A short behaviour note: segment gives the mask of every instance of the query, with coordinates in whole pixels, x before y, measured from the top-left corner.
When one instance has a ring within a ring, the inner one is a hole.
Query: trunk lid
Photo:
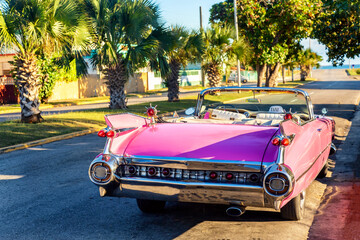
[[[222,161],[238,161],[261,162],[265,151],[269,142],[279,128],[273,127],[254,126],[242,125],[214,124],[168,123],[146,127],[129,141],[124,152],[122,147],[117,154],[127,156],[141,156],[154,157],[177,158],[208,159]],[[111,149],[115,153],[116,149]]]

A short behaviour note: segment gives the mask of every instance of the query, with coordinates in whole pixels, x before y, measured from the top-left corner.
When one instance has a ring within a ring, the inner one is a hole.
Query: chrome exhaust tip
[[[228,216],[235,217],[239,217],[243,214],[245,213],[245,207],[232,206],[228,208],[227,207],[226,213]]]
[[[331,144],[329,156],[334,155],[335,154],[337,150],[334,144],[332,142]]]

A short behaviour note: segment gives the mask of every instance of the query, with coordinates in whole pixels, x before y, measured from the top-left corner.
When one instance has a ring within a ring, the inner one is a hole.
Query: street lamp
[[[234,20],[235,24],[236,38],[237,42],[239,39],[239,35],[238,24],[237,11],[237,7],[236,0],[234,0]],[[237,69],[238,85],[240,88],[241,84],[240,67],[240,61],[241,60],[237,59]]]

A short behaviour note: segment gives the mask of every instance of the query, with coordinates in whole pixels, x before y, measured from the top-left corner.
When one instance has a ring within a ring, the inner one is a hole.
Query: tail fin
[[[106,124],[112,129],[122,129],[135,128],[150,124],[149,123],[149,120],[143,117],[134,114],[128,113],[125,113],[121,114],[116,114],[106,115],[105,118]]]

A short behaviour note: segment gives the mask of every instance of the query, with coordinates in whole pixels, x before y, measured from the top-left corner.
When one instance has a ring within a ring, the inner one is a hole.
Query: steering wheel
[[[227,107],[235,109],[238,114],[240,112],[238,110],[234,105],[230,104],[221,104],[223,105],[219,105],[214,109],[222,109],[226,110],[227,108]]]

